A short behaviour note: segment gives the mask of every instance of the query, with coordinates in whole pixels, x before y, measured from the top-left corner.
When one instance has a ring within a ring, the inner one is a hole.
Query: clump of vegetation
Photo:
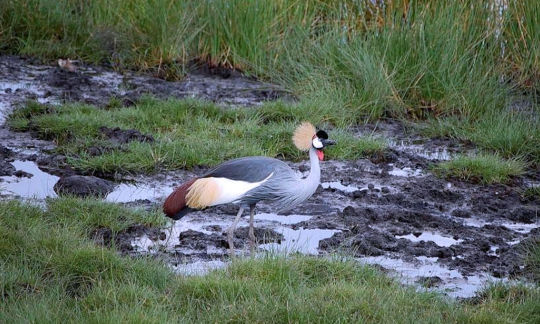
[[[525,198],[529,198],[536,199],[540,200],[540,186],[531,186],[533,187],[528,187],[528,188],[524,190],[523,195]]]
[[[540,291],[533,288],[522,288],[520,296],[509,292],[506,299],[500,292],[489,294],[475,305],[450,301],[435,293],[421,292],[400,285],[373,268],[348,261],[301,256],[285,257],[270,255],[261,258],[236,260],[226,269],[212,272],[202,277],[187,277],[176,275],[164,264],[152,259],[123,257],[111,248],[95,245],[88,234],[98,227],[106,226],[120,230],[133,223],[160,224],[152,213],[134,212],[129,209],[93,200],[61,198],[49,200],[46,210],[16,201],[0,202],[0,285],[0,321],[9,323],[30,322],[148,322],[152,323],[175,322],[213,323],[218,322],[404,322],[493,322],[502,321],[537,322],[539,318]]]
[[[434,166],[432,169],[434,173],[442,177],[451,178],[457,178],[465,181],[478,182],[486,184],[499,183],[503,183],[509,181],[512,177],[520,175],[524,172],[525,165],[522,161],[515,159],[504,159],[496,155],[488,154],[478,154],[480,155],[469,156],[461,155],[449,161],[442,162]]]
[[[193,60],[219,66],[234,68],[281,84],[295,93],[305,107],[323,111],[328,122],[340,127],[388,116],[417,120],[432,119],[438,123],[439,132],[472,141],[505,156],[523,156],[537,164],[540,158],[538,139],[539,119],[507,115],[512,95],[526,96],[531,103],[531,111],[537,115],[539,83],[539,48],[538,21],[540,6],[539,1],[509,1],[505,8],[499,8],[499,2],[463,1],[317,1],[275,0],[247,1],[238,0],[182,1],[165,0],[143,1],[98,0],[89,2],[41,0],[6,1],[0,14],[0,52],[33,55],[48,59],[63,57],[79,58],[87,62],[109,63],[118,68],[134,68],[151,71],[164,78],[180,78]]]
[[[492,113],[486,115],[477,121],[463,120],[459,117],[455,117],[442,119],[431,119],[423,126],[421,131],[427,136],[440,137],[448,137],[457,139],[463,141],[472,141],[479,147],[487,151],[495,152],[500,155],[507,158],[512,158],[519,157],[529,161],[533,164],[540,164],[540,126],[537,120],[530,116],[523,115],[519,112],[505,111],[496,114]]]
[[[302,120],[318,121],[325,117],[310,110],[301,105],[277,102],[267,104],[260,109],[223,109],[212,103],[190,100],[175,100],[161,101],[147,98],[129,109],[119,108],[100,109],[96,107],[78,104],[58,107],[49,114],[45,108],[37,109],[35,103],[30,104],[25,108],[15,111],[8,122],[18,130],[33,130],[43,137],[54,140],[58,145],[58,151],[68,156],[69,163],[78,169],[103,173],[122,172],[151,172],[164,169],[189,168],[198,165],[211,166],[231,158],[262,155],[298,160],[306,160],[306,154],[297,150],[292,144],[291,137],[294,129]],[[331,136],[340,143],[336,146],[328,149],[327,155],[334,159],[355,159],[360,157],[380,154],[386,147],[383,140],[372,138],[357,138],[343,130],[330,131]],[[151,142],[134,141],[120,145],[110,142],[100,130],[102,126],[126,129],[136,129],[142,133],[152,135],[155,141]],[[282,121],[279,111],[290,110],[293,117]],[[97,147],[101,149],[101,154],[91,154],[88,149]]]

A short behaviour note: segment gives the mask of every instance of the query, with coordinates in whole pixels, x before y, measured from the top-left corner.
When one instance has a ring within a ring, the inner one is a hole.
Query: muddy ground
[[[522,196],[524,188],[540,183],[538,170],[530,170],[526,177],[514,179],[509,185],[480,185],[436,178],[429,170],[430,165],[449,158],[456,153],[474,151],[473,145],[441,139],[424,139],[410,132],[398,121],[387,121],[374,125],[365,125],[353,130],[359,136],[366,134],[380,136],[388,140],[389,148],[383,155],[352,161],[325,161],[322,166],[322,184],[311,199],[284,215],[273,215],[273,206],[258,204],[256,222],[259,249],[288,253],[295,252],[324,255],[343,254],[365,263],[377,264],[407,282],[445,291],[454,296],[469,297],[486,282],[527,277],[528,271],[522,257],[526,245],[540,239],[539,200]],[[171,82],[132,72],[120,74],[101,67],[81,65],[76,72],[68,72],[56,66],[39,64],[31,59],[6,56],[0,58],[0,118],[26,99],[55,104],[77,100],[105,107],[113,97],[130,107],[145,93],[161,97],[194,97],[212,100],[227,107],[231,105],[256,106],[264,101],[286,96],[277,86],[260,82],[236,73],[214,73],[207,69],[198,69],[183,81]],[[15,197],[42,199],[56,196],[56,191],[81,188],[90,193],[96,191],[107,200],[135,207],[157,208],[174,187],[193,176],[204,173],[204,169],[190,171],[180,170],[152,176],[141,175],[127,179],[129,183],[112,182],[94,178],[83,178],[67,166],[64,157],[50,154],[54,147],[52,143],[32,138],[31,134],[12,132],[3,125],[0,129],[0,195],[7,199]],[[228,205],[193,213],[165,228],[132,227],[115,239],[121,253],[135,256],[149,254],[165,259],[180,273],[201,273],[208,269],[225,266],[228,259],[225,231],[237,211],[236,206]],[[247,253],[247,222],[243,219],[236,234],[238,253]],[[116,136],[119,130],[105,129],[120,140],[152,140],[135,130]],[[92,237],[100,244],[111,245],[111,232],[107,229],[99,229]],[[310,172],[308,163],[289,163],[293,168],[306,175]]]

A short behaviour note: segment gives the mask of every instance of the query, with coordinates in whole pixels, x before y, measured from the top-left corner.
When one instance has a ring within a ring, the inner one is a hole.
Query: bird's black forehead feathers
[[[328,139],[328,135],[325,131],[321,130],[319,130],[316,134],[317,137],[321,139]]]

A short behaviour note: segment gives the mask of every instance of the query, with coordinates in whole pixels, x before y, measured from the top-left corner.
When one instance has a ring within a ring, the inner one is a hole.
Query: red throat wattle
[[[324,152],[322,150],[318,149],[316,151],[318,157],[320,161],[323,161],[324,157]]]

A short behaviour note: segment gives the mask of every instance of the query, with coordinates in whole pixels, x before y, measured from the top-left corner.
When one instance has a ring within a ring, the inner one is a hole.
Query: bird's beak
[[[333,140],[327,139],[321,139],[321,143],[323,144],[323,148],[324,147],[331,145],[335,145],[337,143]]]

